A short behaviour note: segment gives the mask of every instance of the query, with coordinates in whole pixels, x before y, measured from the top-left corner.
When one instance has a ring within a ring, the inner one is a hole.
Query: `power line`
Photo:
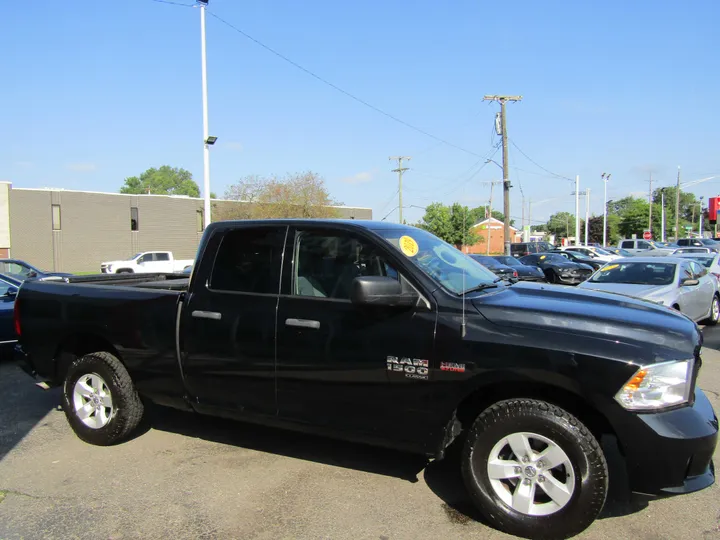
[[[573,179],[560,175],[549,170],[540,165],[527,155],[514,141],[515,140],[510,140],[511,144],[527,159],[532,163],[544,171],[550,174],[551,176],[570,181],[574,181]]]
[[[357,102],[394,121],[406,127],[446,145],[475,156],[479,156],[479,154],[450,142],[440,137],[436,136],[385,111],[356,96],[299,64],[291,59],[255,38],[214,13],[208,10],[208,14],[235,31],[264,49],[312,77]]]
[[[176,2],[169,0],[151,0],[154,2],[166,4],[179,6],[186,7],[195,7],[195,5],[193,4],[188,4],[177,2]]]
[[[483,157],[467,170],[456,178],[455,181],[464,176],[468,173],[478,165],[481,164],[481,166],[476,170],[467,178],[451,189],[444,194],[443,197],[447,196],[455,192],[460,188],[467,184],[471,180],[476,177],[479,172],[488,164],[488,160],[494,156],[498,152],[500,147],[498,145],[487,155]]]

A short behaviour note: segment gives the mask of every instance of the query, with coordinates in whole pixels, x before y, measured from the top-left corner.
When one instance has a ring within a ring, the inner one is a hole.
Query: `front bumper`
[[[696,389],[694,405],[666,412],[650,414],[626,414],[626,418],[618,418],[614,426],[622,450],[625,456],[631,491],[652,495],[688,493],[709,487],[715,482],[715,472],[712,459],[718,440],[718,419],[708,399],[701,390]]]
[[[592,274],[567,275],[556,274],[558,283],[566,285],[576,285],[581,283],[587,280],[587,279]]]

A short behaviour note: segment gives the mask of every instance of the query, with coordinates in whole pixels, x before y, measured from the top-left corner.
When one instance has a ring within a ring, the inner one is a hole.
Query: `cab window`
[[[295,270],[293,282],[293,294],[303,296],[349,300],[353,279],[362,276],[386,276],[399,280],[399,274],[379,252],[373,245],[346,235],[327,233],[299,232],[296,243]]]
[[[623,241],[621,247],[625,249],[634,249],[634,241],[630,240],[628,241]]]

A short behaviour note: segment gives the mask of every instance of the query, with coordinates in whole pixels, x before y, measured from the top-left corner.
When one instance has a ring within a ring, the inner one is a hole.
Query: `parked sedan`
[[[620,257],[599,247],[591,246],[568,246],[559,249],[562,251],[570,251],[579,253],[593,259],[603,262],[610,262]]]
[[[468,255],[474,260],[504,280],[509,280],[513,278],[518,278],[518,272],[512,268],[498,261],[492,257],[474,254]]]
[[[539,268],[535,266],[530,266],[523,264],[518,258],[511,256],[502,255],[500,256],[493,256],[493,258],[501,263],[513,268],[517,273],[517,278],[521,281],[546,282],[545,273]]]
[[[535,266],[541,269],[550,283],[570,285],[576,285],[586,280],[593,272],[593,268],[585,264],[575,263],[570,261],[561,255],[556,253],[541,253],[524,256],[520,260],[523,264]]]
[[[584,254],[577,251],[573,251],[569,250],[561,251],[553,251],[555,252],[572,262],[583,264],[590,266],[595,270],[601,268],[606,262],[602,260],[596,258],[592,258]]]
[[[684,254],[691,254],[704,253],[708,254],[712,253],[711,249],[704,247],[682,247],[684,248],[679,248],[675,250],[671,255],[674,256]]]
[[[73,274],[58,272],[49,272],[41,270],[26,262],[21,260],[11,259],[0,259],[0,274],[21,280],[54,276],[58,276],[63,277],[72,275]]]
[[[587,281],[579,286],[581,288],[616,293],[648,300],[680,311],[696,322],[705,321],[706,324],[715,325],[720,318],[720,293],[718,289],[718,280],[710,274],[702,264],[695,260],[670,257],[634,257],[618,260],[605,266],[597,272]]]

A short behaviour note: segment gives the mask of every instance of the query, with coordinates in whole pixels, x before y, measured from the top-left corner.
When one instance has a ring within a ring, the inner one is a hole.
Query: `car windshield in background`
[[[605,266],[595,273],[589,281],[597,283],[638,284],[647,285],[668,285],[673,283],[677,264],[671,263],[637,262],[625,262],[623,263],[614,263]]]
[[[599,255],[603,256],[612,255],[612,253],[604,249],[596,247],[595,250],[595,252]]]
[[[719,245],[718,244],[715,240],[711,239],[701,239],[701,243],[706,246],[711,247],[716,247]]]
[[[538,256],[538,263],[546,263],[550,262],[555,263],[567,263],[570,261],[561,255],[557,254],[546,254]]]
[[[690,257],[691,259],[696,261],[702,264],[704,267],[709,268],[711,267],[714,259],[714,257],[710,256],[712,257]]]
[[[498,267],[501,263],[492,257],[488,256],[476,255],[470,255],[471,258],[476,261],[485,266],[490,267]]]
[[[516,258],[511,256],[498,256],[493,258],[500,263],[509,266],[524,266],[523,263]]]
[[[420,229],[398,229],[375,230],[377,233],[424,272],[440,283],[443,287],[457,294],[473,289],[485,284],[490,285],[503,286],[496,283],[497,276],[457,249],[429,233]]]

